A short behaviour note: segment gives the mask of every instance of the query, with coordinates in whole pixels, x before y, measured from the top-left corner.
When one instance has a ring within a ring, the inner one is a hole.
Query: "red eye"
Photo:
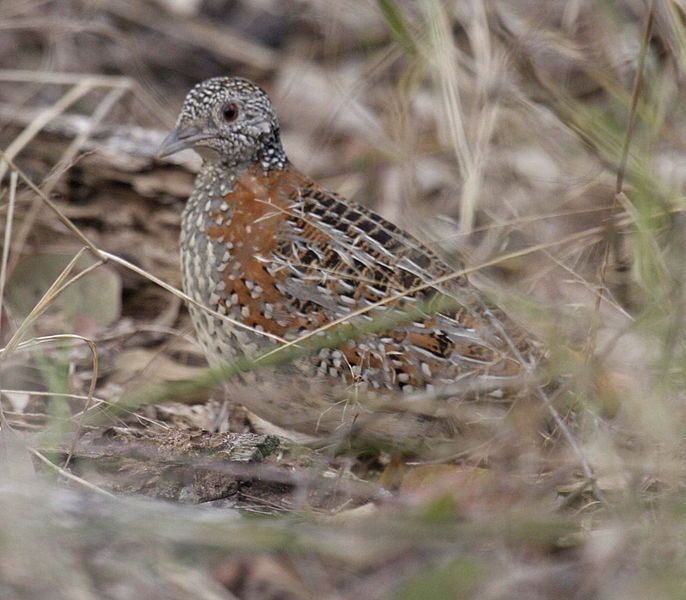
[[[239,113],[239,109],[237,103],[230,102],[223,107],[222,112],[223,117],[226,122],[231,122],[235,121]]]

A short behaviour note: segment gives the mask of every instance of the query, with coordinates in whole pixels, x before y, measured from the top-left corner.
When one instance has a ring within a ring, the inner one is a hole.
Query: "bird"
[[[392,442],[422,443],[435,438],[448,439],[461,429],[450,410],[427,409],[426,398],[445,397],[445,408],[485,399],[500,402],[516,394],[542,357],[541,345],[473,285],[465,274],[461,274],[415,237],[362,204],[348,200],[322,186],[292,165],[285,152],[275,109],[265,90],[246,78],[222,76],[200,82],[187,93],[174,129],[165,139],[157,155],[161,158],[192,148],[203,160],[181,218],[180,250],[183,290],[190,297],[189,312],[199,341],[210,364],[223,364],[243,355],[254,356],[352,318],[368,324],[394,310],[415,310],[407,320],[390,323],[387,331],[364,332],[333,347],[319,347],[289,363],[241,373],[226,383],[228,396],[278,428],[313,436],[352,433]],[[427,308],[435,298],[450,299],[434,312]]]

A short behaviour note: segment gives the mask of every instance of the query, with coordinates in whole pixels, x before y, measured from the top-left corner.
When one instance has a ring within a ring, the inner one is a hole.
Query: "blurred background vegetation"
[[[686,337],[684,186],[686,182],[686,3],[682,0],[5,0],[0,7],[0,208],[2,235],[0,346],[0,598],[280,599],[285,598],[676,599],[686,597],[685,441]],[[131,394],[205,374],[182,299],[161,284],[179,288],[178,235],[180,214],[200,164],[192,152],[161,163],[154,155],[190,87],[205,78],[226,74],[253,78],[269,92],[281,118],[285,148],[296,167],[412,232],[456,266],[475,269],[471,277],[515,313],[549,350],[551,374],[564,381],[548,404],[536,395],[512,408],[496,406],[500,427],[474,435],[489,414],[474,414],[447,458],[421,454],[401,460],[394,452],[344,453],[301,445],[205,388],[172,401],[131,407],[96,428],[84,417]]]

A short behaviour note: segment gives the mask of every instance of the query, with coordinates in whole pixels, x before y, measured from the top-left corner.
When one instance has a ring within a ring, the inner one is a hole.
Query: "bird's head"
[[[158,153],[158,157],[165,157],[185,149],[192,148],[208,161],[238,164],[258,159],[264,160],[263,154],[275,145],[280,149],[278,120],[267,94],[257,85],[246,79],[234,77],[216,77],[201,82],[191,89],[184,102],[175,128],[164,141]]]

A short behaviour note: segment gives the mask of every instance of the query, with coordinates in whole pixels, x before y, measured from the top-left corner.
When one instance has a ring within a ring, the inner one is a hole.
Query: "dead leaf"
[[[62,313],[72,329],[76,329],[76,325],[87,323],[89,329],[96,328],[103,329],[118,319],[121,311],[121,282],[118,273],[108,266],[102,265],[67,288],[52,302],[52,307]],[[18,317],[23,318],[30,312],[58,277],[73,256],[65,254],[36,254],[21,258],[8,281],[7,294],[11,306]],[[94,259],[85,256],[77,262],[74,274],[92,264]]]
[[[145,374],[146,384],[160,384],[175,381],[193,379],[205,370],[200,367],[194,367],[175,361],[158,351],[154,351],[143,348],[133,348],[122,351],[116,358],[114,362],[114,372],[111,377],[112,382],[123,384],[130,382],[132,378]]]

